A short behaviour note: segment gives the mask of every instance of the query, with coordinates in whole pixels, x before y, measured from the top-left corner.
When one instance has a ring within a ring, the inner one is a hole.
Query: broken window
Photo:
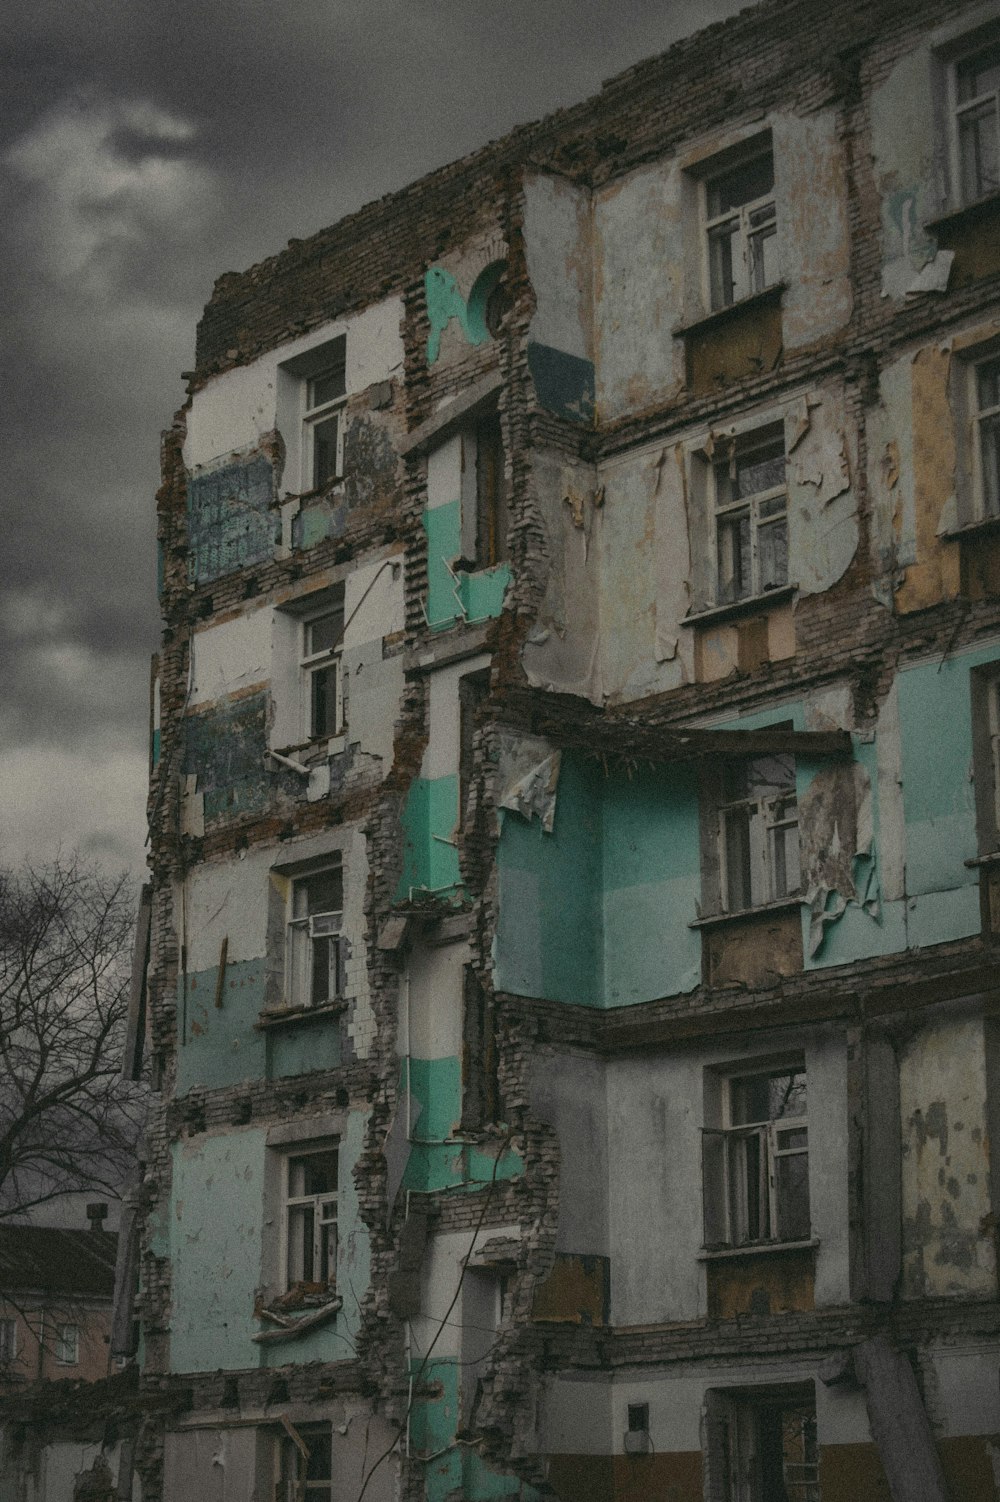
[[[289,1432],[280,1438],[278,1454],[278,1474],[275,1487],[275,1502],[332,1502],[332,1433],[330,1424],[305,1424],[294,1426],[288,1424]]]
[[[761,756],[727,760],[711,771],[711,788],[708,797],[709,868],[705,871],[705,898],[708,911],[740,912],[795,896],[801,884],[794,756],[789,753],[768,753]]]
[[[720,1502],[820,1502],[819,1453],[814,1394],[794,1390],[766,1389],[753,1393],[710,1390],[707,1396],[707,1423],[709,1494]]]
[[[769,1242],[786,1243],[810,1239],[806,1070],[801,1064],[722,1079],[719,1100],[720,1125],[703,1128],[705,1247],[739,1247]]]
[[[727,604],[764,595],[788,584],[788,545],[786,468],[783,426],[779,423],[730,441],[724,454],[715,460],[712,467],[716,525],[717,603]]]
[[[499,414],[494,411],[482,416],[475,425],[462,435],[462,556],[464,565],[471,570],[493,567],[507,557],[507,508],[504,448]]]
[[[343,476],[344,403],[346,392],[346,339],[342,336],[329,347],[329,365],[302,380],[303,472],[308,488],[320,489]]]
[[[338,1150],[336,1146],[327,1146],[288,1156],[286,1160],[285,1225],[285,1290],[298,1290],[307,1300],[311,1297],[320,1302],[328,1300],[336,1288],[338,1174]]]
[[[707,178],[704,184],[705,229],[707,240],[707,263],[710,307],[714,310],[724,308],[762,291],[779,281],[773,155],[770,146]]]
[[[961,203],[967,206],[1000,190],[1000,42],[995,42],[955,62],[952,71],[953,140],[954,166]]]
[[[322,612],[305,617],[302,622],[301,666],[306,704],[306,725],[308,738],[313,740],[336,735],[343,729],[343,680],[341,651],[344,628],[344,588],[343,583],[334,590],[332,598]]]
[[[291,881],[286,954],[286,997],[289,1004],[295,1006],[321,1006],[344,997],[346,984],[345,966],[346,960],[345,940],[342,933],[343,911],[343,870],[339,862]]]

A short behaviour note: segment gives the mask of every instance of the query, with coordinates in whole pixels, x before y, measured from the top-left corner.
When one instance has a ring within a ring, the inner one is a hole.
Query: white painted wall
[[[428,779],[457,774],[459,766],[460,729],[459,680],[489,666],[492,659],[487,653],[476,657],[447,665],[435,670],[430,677],[429,737],[422,764],[421,775]]]
[[[395,296],[282,345],[249,364],[214,377],[191,399],[183,461],[190,469],[256,446],[262,435],[278,426],[278,366],[346,333],[346,384],[348,396],[402,372],[403,350],[401,330],[403,313],[402,301]],[[283,433],[290,454],[297,441],[297,433]]]
[[[429,453],[427,464],[427,508],[430,510],[459,500],[462,492],[463,441],[461,432],[453,435]]]
[[[462,1052],[463,968],[470,960],[470,949],[466,940],[449,944],[433,946],[417,942],[410,951],[408,968],[410,1021],[410,1055],[420,1059],[436,1059],[460,1057]],[[398,1044],[401,1051],[405,1049],[406,1041],[401,1027]]]
[[[705,1124],[704,1069],[737,1063],[748,1068],[774,1054],[776,1041],[772,1036],[766,1049],[754,1038],[741,1048],[613,1060],[608,1067],[608,1222],[610,1227],[612,1324],[628,1325],[700,1318],[707,1312],[706,1265],[698,1260],[703,1241],[701,1128]],[[813,1234],[817,1237],[815,1294],[817,1306],[848,1300],[846,1044],[841,1037],[824,1033],[780,1039],[781,1051],[804,1051],[809,1093],[810,1203]]]
[[[260,958],[266,953],[266,936],[269,870],[275,855],[272,849],[258,847],[247,851],[243,859],[233,859],[218,863],[203,862],[192,867],[187,875],[185,898],[187,963],[189,971],[197,972],[218,966],[222,938],[228,937],[227,961],[231,963]]]
[[[525,180],[525,245],[528,274],[536,301],[530,328],[530,339],[581,358],[592,359],[592,296],[593,288],[592,231],[589,193],[562,178],[539,176]]]
[[[189,702],[191,706],[219,699],[267,680],[271,673],[271,611],[259,603],[236,617],[196,629],[192,638],[192,683]]]

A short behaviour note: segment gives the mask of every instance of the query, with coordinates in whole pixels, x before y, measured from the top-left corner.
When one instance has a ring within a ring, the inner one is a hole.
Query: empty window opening
[[[814,1398],[770,1393],[732,1395],[717,1391],[708,1393],[709,1471],[712,1497],[724,1502],[821,1502],[819,1478],[819,1455]]]
[[[769,148],[708,179],[704,185],[710,306],[719,309],[761,292],[779,280],[773,156]]]
[[[286,1159],[285,1234],[286,1271],[285,1284],[287,1290],[298,1290],[306,1300],[325,1301],[336,1289],[338,1173],[338,1151],[336,1147],[326,1147]]]
[[[342,933],[343,913],[343,871],[339,863],[294,880],[291,889],[287,937],[287,993],[290,1004],[300,1006],[320,1006],[343,997],[345,990],[345,941]]]
[[[771,1241],[782,1243],[803,1241],[810,1238],[807,1096],[805,1068],[796,1066],[724,1079],[721,1102],[723,1126],[703,1129],[704,1169],[705,1245],[735,1247]]]
[[[329,1424],[311,1425],[304,1424],[296,1426],[294,1439],[291,1434],[283,1435],[279,1442],[278,1473],[275,1488],[275,1502],[332,1502],[332,1432]]]
[[[975,478],[975,490],[981,519],[1000,519],[1000,359],[994,358],[973,367],[975,387],[974,414],[975,437],[973,459]]]
[[[788,545],[786,467],[783,430],[778,424],[756,433],[733,441],[726,456],[712,466],[716,515],[717,593],[718,603],[731,603],[765,594],[788,584]]]

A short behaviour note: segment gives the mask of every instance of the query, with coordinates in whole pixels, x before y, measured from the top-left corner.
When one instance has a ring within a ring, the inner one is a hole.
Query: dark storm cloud
[[[122,0],[40,0],[5,25],[0,136],[0,226],[7,296],[0,361],[4,442],[4,545],[0,550],[0,861],[78,841],[97,855],[139,864],[142,840],[148,659],[157,637],[154,564],[158,436],[183,396],[178,372],[193,363],[194,323],[218,273],[247,265],[509,129],[594,92],[605,77],[739,8],[729,0],[631,0],[627,8],[592,0],[248,0],[129,4]]]

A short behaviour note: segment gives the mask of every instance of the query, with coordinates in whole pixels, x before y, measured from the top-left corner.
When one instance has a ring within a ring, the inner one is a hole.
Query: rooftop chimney
[[[103,1223],[108,1213],[108,1205],[103,1202],[94,1202],[86,1204],[86,1213],[90,1223],[90,1230],[99,1231],[103,1229]]]

